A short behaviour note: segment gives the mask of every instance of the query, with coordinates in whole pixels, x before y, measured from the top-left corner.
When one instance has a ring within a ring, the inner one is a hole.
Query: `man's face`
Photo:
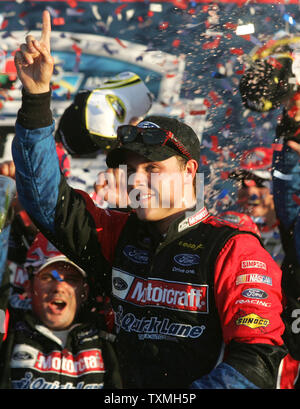
[[[28,284],[27,290],[32,300],[32,310],[43,323],[44,325],[53,330],[60,330],[67,329],[73,322],[82,302],[86,299],[87,293],[86,285],[80,272],[71,264],[60,261],[46,267],[33,277]]]
[[[272,208],[273,210],[273,197],[268,187],[258,187],[254,184],[249,186],[242,186],[238,191],[238,202],[246,213],[254,217],[265,217]]]
[[[184,170],[177,160],[176,155],[165,160],[156,162],[151,162],[142,156],[129,151],[126,155],[126,159],[128,182],[128,191],[129,197],[133,203],[132,207],[136,209],[137,216],[142,220],[157,221],[164,219],[184,209],[183,192],[185,184]]]

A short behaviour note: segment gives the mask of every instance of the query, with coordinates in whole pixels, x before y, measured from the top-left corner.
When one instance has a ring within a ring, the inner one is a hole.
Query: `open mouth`
[[[50,302],[51,309],[55,311],[58,311],[59,312],[63,310],[66,306],[67,305],[65,301],[61,300],[54,300]]]
[[[136,192],[135,200],[136,204],[147,203],[153,196],[153,194],[148,193],[138,192],[137,194]]]

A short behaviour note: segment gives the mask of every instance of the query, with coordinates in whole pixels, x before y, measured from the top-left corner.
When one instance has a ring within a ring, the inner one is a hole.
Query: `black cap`
[[[186,159],[195,159],[198,163],[200,156],[200,142],[197,135],[190,126],[174,118],[162,116],[153,116],[155,115],[144,118],[136,127],[145,128],[160,128],[172,132],[173,134],[184,146],[190,157],[184,154],[184,152],[180,153],[174,144],[174,149],[169,145],[148,145],[141,142],[135,142],[127,143],[126,146],[120,146],[115,148],[108,153],[106,160],[107,166],[114,169],[124,162],[124,154],[127,151],[132,151],[141,155],[152,161],[162,161],[176,155],[181,156]]]

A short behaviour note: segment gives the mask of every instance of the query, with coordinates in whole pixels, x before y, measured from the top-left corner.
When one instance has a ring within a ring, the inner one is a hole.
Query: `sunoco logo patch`
[[[239,325],[244,325],[248,327],[253,329],[261,327],[265,327],[269,325],[270,321],[257,315],[257,314],[252,313],[245,316],[241,317],[236,320],[236,325],[241,326]]]

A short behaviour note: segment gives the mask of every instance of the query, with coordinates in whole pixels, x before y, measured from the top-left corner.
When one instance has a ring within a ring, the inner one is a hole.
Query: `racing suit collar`
[[[150,235],[151,239],[153,245],[159,250],[166,245],[183,235],[186,234],[187,230],[193,228],[197,226],[203,221],[207,219],[210,215],[206,207],[199,208],[195,207],[180,214],[177,219],[173,220],[170,224],[166,235],[162,235],[162,234],[158,232],[157,228],[153,222],[146,222],[148,234]]]

